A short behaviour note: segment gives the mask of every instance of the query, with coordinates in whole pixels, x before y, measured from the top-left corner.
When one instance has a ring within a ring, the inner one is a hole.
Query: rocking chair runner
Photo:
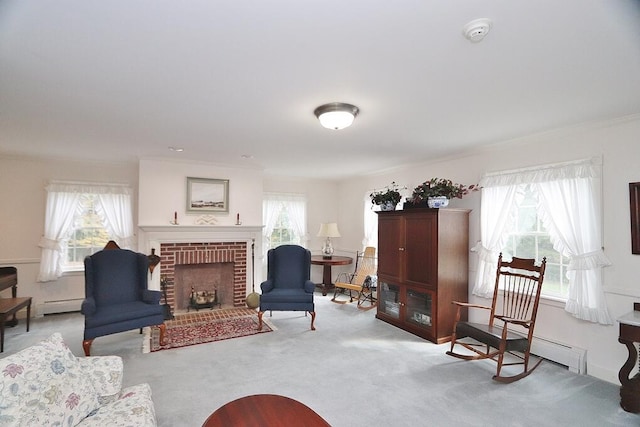
[[[506,384],[528,376],[541,362],[542,358],[529,370],[530,351],[546,263],[546,258],[543,258],[540,266],[535,266],[535,260],[513,257],[511,262],[503,261],[501,253],[498,260],[496,279],[491,307],[468,303],[452,302],[458,306],[450,350],[446,354],[466,360],[491,359],[497,362],[497,371],[493,379]],[[491,311],[488,324],[482,324],[459,321],[462,308],[477,308]],[[503,366],[523,364],[523,372],[510,376],[501,375]],[[474,354],[454,353],[454,347],[457,343]],[[520,361],[505,362],[505,354],[511,355]],[[458,340],[469,337],[474,342],[463,342]],[[501,321],[500,325],[494,325],[496,320]],[[515,332],[520,329],[521,333]]]
[[[342,304],[357,300],[357,307],[363,309],[369,309],[376,306],[376,300],[372,283],[371,276],[376,275],[376,262],[375,255],[376,249],[373,247],[366,247],[364,252],[357,252],[355,272],[353,274],[341,273],[336,279],[334,295],[331,301]],[[348,293],[349,297],[349,301],[336,299],[340,293]],[[361,305],[368,301],[368,306]]]

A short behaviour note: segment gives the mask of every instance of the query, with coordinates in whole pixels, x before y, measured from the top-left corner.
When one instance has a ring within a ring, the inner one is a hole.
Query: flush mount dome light
[[[359,111],[358,107],[350,104],[335,102],[331,103],[325,104],[316,108],[314,112],[315,115],[318,119],[323,127],[330,129],[337,130],[343,129],[350,126],[353,122]]]

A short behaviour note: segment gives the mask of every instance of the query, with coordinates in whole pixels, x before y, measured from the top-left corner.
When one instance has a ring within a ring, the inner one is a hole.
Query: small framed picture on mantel
[[[187,177],[187,204],[186,209],[187,213],[229,213],[229,179],[213,179],[205,178]]]

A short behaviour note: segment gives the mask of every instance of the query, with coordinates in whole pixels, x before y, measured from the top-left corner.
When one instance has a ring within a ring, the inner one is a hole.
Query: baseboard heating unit
[[[52,301],[46,301],[42,304],[39,304],[37,308],[38,315],[57,314],[57,313],[74,312],[80,311],[83,298],[79,299],[72,299]]]
[[[536,355],[568,367],[569,371],[581,374],[586,374],[586,350],[568,345],[548,340],[544,338],[534,337],[532,344],[531,352]]]

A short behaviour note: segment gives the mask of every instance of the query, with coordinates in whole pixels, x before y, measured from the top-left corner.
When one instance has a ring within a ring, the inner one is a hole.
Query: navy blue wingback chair
[[[269,250],[267,256],[268,267],[267,280],[261,283],[262,293],[260,297],[259,320],[259,330],[262,330],[262,316],[265,311],[303,311],[311,313],[311,330],[315,330],[314,321],[315,321],[314,294],[315,285],[310,279],[311,255],[310,251],[300,246],[294,245],[283,245],[273,249]]]
[[[93,340],[97,337],[149,326],[158,325],[160,329],[161,341],[164,341],[164,307],[160,305],[161,291],[147,290],[148,280],[148,259],[146,255],[119,248],[117,249],[105,249],[85,258],[85,298],[80,309],[85,317],[83,348],[86,356],[90,356],[90,348]]]

